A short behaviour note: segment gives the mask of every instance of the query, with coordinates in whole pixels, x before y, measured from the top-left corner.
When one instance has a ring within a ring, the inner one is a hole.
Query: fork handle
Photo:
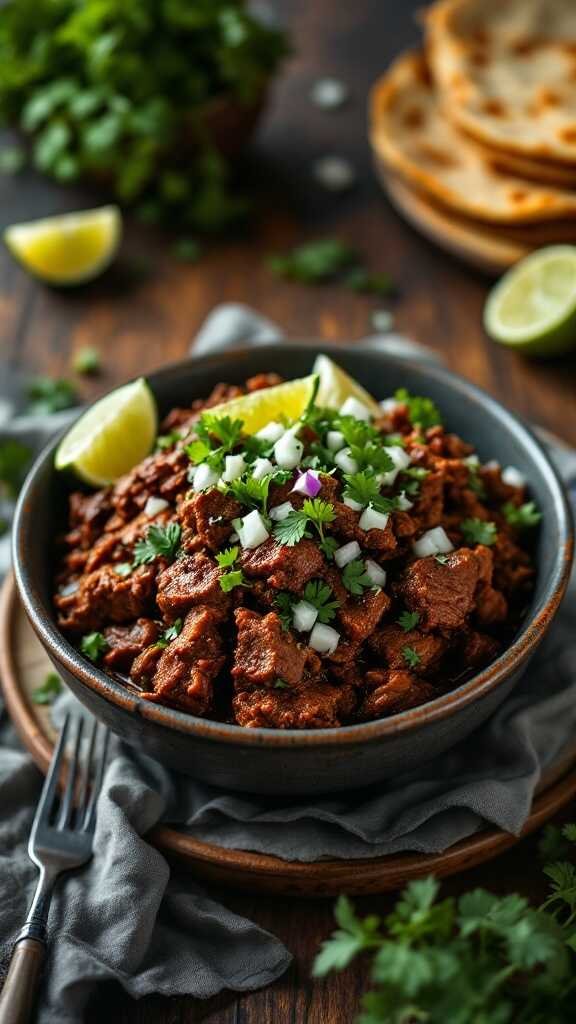
[[[33,938],[24,938],[17,942],[14,948],[9,970],[0,995],[0,1024],[27,1024],[30,1018],[46,953],[46,946],[43,941]]]

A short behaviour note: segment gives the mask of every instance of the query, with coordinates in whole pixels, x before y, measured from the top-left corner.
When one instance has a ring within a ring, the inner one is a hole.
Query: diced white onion
[[[361,511],[364,506],[360,503],[349,497],[343,497],[343,504],[355,511]]]
[[[289,501],[283,503],[270,509],[269,514],[270,518],[274,521],[283,521],[294,509],[292,505]]]
[[[396,399],[392,398],[388,398],[383,400],[379,402],[380,407],[385,414],[392,414],[395,410],[399,408],[400,404]]]
[[[520,488],[526,486],[526,478],[515,466],[508,466],[503,469],[501,474],[502,480],[507,485]]]
[[[479,457],[475,454],[471,454],[463,459],[464,464],[470,467],[477,467],[479,464]]]
[[[362,514],[359,521],[360,528],[367,531],[373,529],[378,529],[382,530],[386,529],[389,519],[389,514],[380,512],[369,505]]]
[[[339,431],[328,431],[326,438],[326,445],[329,450],[335,452],[340,451],[345,445],[345,439],[343,434]]]
[[[206,463],[202,463],[195,470],[192,481],[192,489],[197,492],[205,490],[216,485],[219,480],[219,475],[217,471],[213,469]]]
[[[347,447],[336,453],[334,460],[336,465],[345,473],[350,474],[354,474],[358,472],[358,464],[355,459],[353,459],[350,453],[350,448]]]
[[[396,445],[386,447],[386,451],[394,463],[395,468],[381,475],[382,483],[386,486],[392,486],[401,470],[407,469],[411,462],[411,456],[401,446]]]
[[[448,553],[455,550],[443,527],[438,526],[425,532],[418,540],[413,543],[413,550],[417,557],[421,558],[444,553]]]
[[[321,623],[316,623],[310,635],[309,645],[319,653],[331,654],[335,651],[339,643],[340,635],[336,630],[329,626]]]
[[[244,457],[240,454],[236,455],[227,455],[225,458],[225,469],[221,479],[228,483],[238,479],[246,469],[246,463]]]
[[[70,596],[77,592],[80,585],[78,581],[71,581],[60,588],[58,592],[59,596],[64,597]]]
[[[357,541],[352,541],[339,548],[334,552],[334,559],[338,567],[342,568],[359,556],[361,551],[360,546]]]
[[[266,476],[274,472],[274,467],[271,461],[266,458],[257,458],[253,464],[252,469],[252,475],[255,480],[261,480]]]
[[[413,507],[414,503],[407,497],[405,491],[401,491],[397,498],[397,503],[398,509],[402,511],[406,511]]]
[[[255,436],[259,439],[273,443],[279,440],[285,432],[285,427],[280,423],[276,421],[271,421],[258,431]]]
[[[349,396],[345,401],[339,410],[341,415],[346,416],[351,416],[356,419],[368,422],[372,418],[372,414],[366,405],[353,396]]]
[[[500,468],[500,463],[496,460],[490,460],[489,462],[485,463],[484,468],[487,469],[492,470],[496,470]]]
[[[152,517],[169,507],[169,502],[161,498],[152,496],[148,498],[143,510],[145,515]]]
[[[281,438],[274,444],[274,456],[279,467],[286,469],[293,469],[297,467],[301,460],[303,452],[303,443],[295,436],[294,431],[290,430],[285,432]]]
[[[269,538],[269,534],[267,530],[261,515],[257,510],[254,510],[242,519],[240,529],[238,530],[240,542],[243,548],[248,549],[253,549],[259,546]]]
[[[307,632],[311,630],[318,616],[318,610],[312,605],[305,601],[299,601],[293,608],[293,625],[296,630],[302,632]]]
[[[365,559],[365,570],[373,585],[382,588],[385,586],[387,577],[385,570],[380,567],[376,562],[370,559]]]

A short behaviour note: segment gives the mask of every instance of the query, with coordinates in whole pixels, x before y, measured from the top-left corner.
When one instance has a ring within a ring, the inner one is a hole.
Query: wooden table
[[[491,391],[514,409],[576,443],[574,408],[575,357],[548,364],[530,363],[490,343],[483,334],[480,318],[488,281],[443,255],[409,229],[391,210],[374,180],[365,132],[367,90],[397,50],[416,41],[419,33],[412,14],[420,2],[363,0],[348,4],[325,0],[294,0],[281,5],[292,26],[295,53],[275,91],[270,110],[254,147],[252,162],[264,209],[262,219],[247,239],[210,246],[199,265],[183,265],[172,257],[169,241],[129,224],[123,257],[117,270],[91,286],[69,294],[52,291],[32,281],[3,250],[0,254],[1,355],[19,368],[54,375],[68,375],[71,354],[86,343],[99,347],[105,368],[102,377],[81,385],[85,397],[92,397],[136,373],[143,373],[184,355],[201,322],[216,302],[247,301],[281,324],[290,337],[323,338],[327,345],[355,340],[370,331],[370,317],[378,303],[336,287],[310,288],[274,280],[263,262],[266,255],[309,238],[338,236],[361,248],[373,268],[390,271],[400,290],[393,307],[397,329],[443,353],[450,366]],[[88,1021],[113,1020],[114,1024],[201,1021],[212,1024],[349,1024],[354,1018],[366,977],[361,965],[321,984],[309,981],[313,953],[333,926],[330,905],[223,893],[229,905],[277,934],[295,954],[295,966],[269,990],[240,997],[228,993],[202,1004],[187,998],[171,1000],[150,998],[134,1004],[114,988],[100,990],[92,1005]],[[0,212],[4,223],[87,205],[94,197],[62,190],[32,175],[0,181]],[[462,885],[516,886],[533,893],[538,883],[533,842],[526,842],[496,862],[445,887],[454,892]],[[310,178],[313,159],[331,153],[350,158],[358,173],[357,187],[344,195],[327,194]],[[349,83],[353,97],[344,110],[328,113],[316,109],[307,98],[313,81],[333,74]],[[386,908],[386,900],[370,899],[370,910]]]

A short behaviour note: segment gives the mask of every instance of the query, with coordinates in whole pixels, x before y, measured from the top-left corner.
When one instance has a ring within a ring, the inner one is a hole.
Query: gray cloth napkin
[[[178,825],[197,837],[226,847],[273,853],[290,860],[371,856],[401,851],[439,852],[490,822],[517,834],[526,818],[540,775],[567,743],[576,723],[576,636],[574,630],[576,597],[574,583],[553,630],[520,686],[488,724],[464,744],[427,765],[425,773],[414,773],[368,790],[314,800],[283,800],[226,793],[168,772],[147,757],[115,741],[99,807],[95,857],[90,866],[60,889],[50,921],[55,939],[46,978],[41,1024],[79,1019],[92,987],[103,979],[116,979],[135,997],[154,991],[166,994],[188,993],[204,998],[224,988],[253,989],[271,982],[285,970],[291,958],[279,941],[205,897],[191,882],[171,879],[165,859],[141,837],[159,820]],[[25,854],[25,845],[40,782],[38,773],[20,747],[4,715],[0,737],[0,902],[5,910],[0,924],[6,951],[23,918],[36,873]],[[280,329],[245,306],[227,303],[212,312],[193,345],[194,356],[248,342],[263,344],[282,339]],[[35,448],[53,432],[55,423],[12,417],[10,410],[0,436],[20,436]],[[423,361],[438,361],[434,353],[399,335],[366,338],[365,343]],[[566,479],[576,479],[576,453],[553,443],[552,450]],[[74,700],[69,693],[58,700],[53,712],[57,722]]]

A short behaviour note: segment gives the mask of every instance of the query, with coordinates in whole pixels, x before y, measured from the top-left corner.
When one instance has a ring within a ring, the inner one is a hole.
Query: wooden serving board
[[[457,844],[444,853],[432,855],[406,854],[355,860],[325,860],[317,862],[289,862],[274,856],[222,848],[196,839],[176,827],[158,826],[149,833],[149,841],[169,857],[185,865],[199,878],[252,891],[290,893],[312,897],[332,897],[341,892],[356,894],[378,893],[399,888],[411,879],[432,873],[441,877],[468,869],[496,856],[539,827],[576,796],[576,741],[547,772],[540,784],[531,813],[519,838],[489,827]],[[47,771],[55,740],[55,732],[50,719],[50,708],[32,703],[31,694],[43,681],[51,666],[22,609],[13,577],[9,576],[4,585],[0,600],[0,673],[3,692],[10,715],[22,741],[42,771]]]

